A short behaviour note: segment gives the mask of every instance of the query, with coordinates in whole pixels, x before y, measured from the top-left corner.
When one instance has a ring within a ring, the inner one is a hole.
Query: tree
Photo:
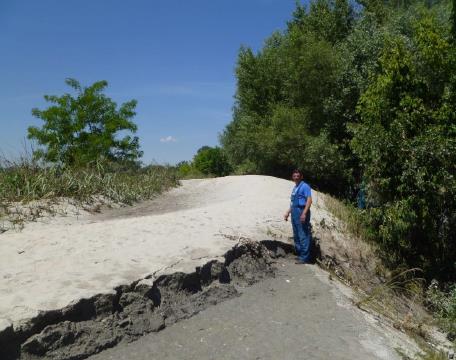
[[[346,0],[314,0],[309,3],[309,10],[307,11],[304,5],[297,2],[295,11],[292,13],[293,19],[287,23],[288,27],[288,31],[298,28],[301,32],[308,33],[312,33],[319,40],[324,40],[333,44],[343,40],[349,34],[355,19],[355,13],[352,4]]]
[[[384,259],[392,266],[421,267],[427,277],[455,278],[456,250],[455,228],[456,222],[456,102],[456,0],[430,0],[423,3],[406,0],[361,0],[355,8],[347,0],[312,0],[307,7],[298,3],[285,31],[271,36],[256,54],[249,49],[240,51],[236,72],[238,82],[233,117],[220,136],[222,147],[236,172],[288,176],[290,167],[298,166],[303,169],[313,186],[353,202],[360,187],[366,195],[368,207],[361,217],[368,219],[369,235],[383,248]]]
[[[232,121],[220,135],[220,141],[236,173],[259,173],[278,176],[289,176],[289,172],[296,166],[304,166],[315,185],[328,191],[340,193],[346,182],[348,172],[342,170],[344,159],[338,153],[338,146],[331,144],[336,132],[341,132],[344,126],[338,124],[345,118],[341,116],[330,116],[328,109],[332,109],[334,102],[328,105],[328,99],[334,94],[341,66],[339,46],[334,45],[345,39],[352,26],[354,19],[351,7],[346,0],[318,0],[312,3],[308,12],[298,3],[291,22],[284,33],[275,32],[266,40],[262,49],[255,53],[251,49],[241,48],[236,69],[237,84],[236,99]]]
[[[28,138],[36,141],[43,146],[34,152],[35,157],[44,161],[69,166],[86,165],[98,160],[103,160],[128,163],[137,161],[143,154],[140,150],[138,137],[127,134],[119,138],[119,132],[136,132],[137,126],[131,120],[135,115],[136,100],[132,100],[123,104],[118,108],[116,103],[102,92],[109,84],[105,81],[98,81],[87,87],[82,87],[78,81],[70,78],[65,81],[76,93],[75,97],[68,93],[61,96],[45,95],[45,100],[53,104],[45,110],[33,109],[32,114],[45,122],[41,128],[32,126],[28,128]]]
[[[456,180],[454,176],[456,159],[455,78],[454,51],[448,42],[448,28],[429,12],[424,10],[411,21],[412,36],[405,41],[404,36],[391,36],[380,58],[380,71],[361,97],[358,107],[360,123],[352,126],[354,133],[352,144],[353,151],[360,158],[368,197],[375,206],[370,212],[371,223],[377,234],[379,243],[388,255],[386,259],[394,266],[421,267],[427,277],[438,276],[454,281],[456,252],[454,229],[456,225]]]
[[[208,175],[225,176],[229,174],[232,170],[224,153],[220,147],[216,147],[202,146],[197,152],[193,159],[193,166],[199,171],[204,174]]]
[[[284,64],[285,60],[282,53],[283,45],[283,38],[281,34],[276,32],[271,37],[266,40],[264,48],[256,54],[249,48],[241,47],[239,52],[236,70],[237,84],[237,89],[235,97],[236,101],[235,107],[236,111],[240,111],[245,114],[251,114],[266,115],[271,109],[271,105],[284,100],[283,90],[287,76]]]

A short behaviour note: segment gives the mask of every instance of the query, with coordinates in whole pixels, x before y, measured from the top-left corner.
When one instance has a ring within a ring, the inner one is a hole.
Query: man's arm
[[[312,203],[312,198],[313,197],[309,196],[307,197],[307,201],[304,209],[300,217],[301,222],[304,222],[306,219],[307,215]]]

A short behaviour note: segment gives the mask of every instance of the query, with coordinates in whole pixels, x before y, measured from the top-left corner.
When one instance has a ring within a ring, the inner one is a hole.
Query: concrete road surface
[[[249,287],[241,289],[243,295],[212,307],[191,318],[175,324],[158,333],[150,334],[130,344],[122,344],[90,358],[92,360],[123,359],[127,360],[174,359],[199,359],[315,359],[328,360],[332,359],[361,360],[379,359],[392,360],[400,359],[395,348],[412,346],[407,339],[393,329],[383,329],[366,319],[365,315],[351,305],[349,300],[342,293],[328,278],[328,274],[314,265],[297,265],[289,259],[279,261],[279,272],[275,278],[268,279]]]

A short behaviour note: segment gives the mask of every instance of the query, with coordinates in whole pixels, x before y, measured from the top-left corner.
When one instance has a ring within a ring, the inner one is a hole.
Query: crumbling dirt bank
[[[100,294],[88,299],[83,299],[60,310],[46,311],[16,327],[11,326],[0,333],[0,358],[5,360],[14,359],[63,359],[68,360],[83,359],[120,343],[132,341],[147,333],[157,332],[182,319],[188,318],[206,308],[228,299],[239,296],[237,287],[250,285],[266,277],[273,276],[275,271],[272,257],[283,256],[292,251],[292,246],[272,241],[246,242],[236,245],[224,255],[224,261],[213,260],[196,269],[193,273],[174,273],[153,278],[142,279],[127,285],[117,287],[113,294]]]

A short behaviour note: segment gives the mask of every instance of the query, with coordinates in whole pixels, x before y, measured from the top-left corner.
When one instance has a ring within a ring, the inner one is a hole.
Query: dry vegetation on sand
[[[80,208],[87,208],[93,210],[104,204],[129,204],[140,200],[149,199],[165,190],[177,185],[178,181],[176,169],[166,166],[151,166],[141,169],[126,168],[116,165],[98,163],[94,166],[81,168],[64,168],[56,166],[41,166],[33,161],[23,160],[14,163],[3,159],[0,163],[0,229],[5,230],[10,227],[21,226],[24,221],[32,221],[44,215],[50,215]]]

